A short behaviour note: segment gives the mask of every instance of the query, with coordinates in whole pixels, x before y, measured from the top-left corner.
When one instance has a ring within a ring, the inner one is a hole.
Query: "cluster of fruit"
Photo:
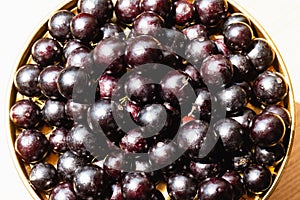
[[[263,193],[269,189],[273,180],[272,168],[279,166],[286,153],[286,143],[292,122],[285,104],[289,88],[284,76],[280,73],[275,52],[266,40],[260,37],[248,17],[237,11],[225,0],[121,0],[79,0],[74,10],[59,10],[49,18],[47,34],[34,42],[28,63],[19,67],[15,75],[14,84],[19,96],[10,109],[10,121],[18,129],[15,141],[15,150],[20,159],[30,167],[28,174],[30,184],[40,194],[45,194],[51,200],[68,199],[147,200],[151,199],[162,200],[166,198],[177,200],[197,199],[202,200],[231,200]]]

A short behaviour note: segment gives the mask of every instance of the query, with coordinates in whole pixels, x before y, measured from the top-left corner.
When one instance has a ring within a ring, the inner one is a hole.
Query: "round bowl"
[[[278,166],[270,168],[274,178],[271,187],[265,192],[261,194],[247,196],[244,198],[253,200],[260,199],[267,200],[276,188],[280,180],[283,169],[284,170],[290,155],[295,131],[295,105],[292,84],[288,72],[288,70],[279,51],[271,38],[260,24],[249,14],[245,8],[241,7],[238,3],[233,0],[228,0],[230,8],[244,14],[250,19],[252,27],[255,32],[256,36],[266,39],[272,47],[275,53],[275,60],[273,64],[274,69],[282,74],[285,78],[289,86],[289,92],[283,102],[284,107],[287,108],[291,115],[292,122],[291,126],[287,130],[283,142],[286,149],[286,154],[282,162]],[[7,118],[5,119],[9,129],[8,140],[8,144],[14,164],[18,173],[20,178],[31,195],[34,200],[42,200],[47,199],[48,195],[43,193],[37,192],[30,184],[28,180],[31,164],[25,164],[17,155],[14,148],[14,142],[19,131],[11,122],[9,118],[9,110],[16,101],[23,98],[17,91],[13,84],[13,80],[10,80],[11,89],[7,101]],[[47,33],[47,26],[48,20],[45,20],[40,26],[35,32],[35,33],[28,41],[23,52],[18,59],[17,65],[12,68],[12,73],[15,73],[19,67],[25,64],[33,63],[31,56],[31,47],[38,38],[45,37],[50,33]],[[54,12],[60,10],[70,10],[76,13],[76,8],[77,2],[72,0],[66,1],[48,16],[50,17]],[[46,158],[46,161],[55,165],[58,157],[52,153]],[[161,185],[161,190],[165,191],[165,185]],[[46,134],[48,130],[44,130]]]

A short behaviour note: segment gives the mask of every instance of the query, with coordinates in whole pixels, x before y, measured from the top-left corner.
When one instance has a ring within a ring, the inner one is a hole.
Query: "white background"
[[[8,151],[7,142],[8,131],[4,120],[7,116],[7,106],[9,82],[12,75],[12,70],[17,61],[17,58],[20,54],[25,46],[31,35],[45,18],[59,5],[64,2],[61,0],[13,0],[11,1],[5,1],[0,12],[0,96],[0,160],[0,176],[1,180],[0,193],[2,197],[16,200],[21,199],[23,200],[32,199],[20,181],[16,172]],[[300,1],[294,0],[288,0],[283,2],[282,0],[236,0],[253,16],[259,21],[273,39],[281,53],[285,61],[291,77],[294,86],[296,101],[300,102],[300,84],[298,80],[300,64],[300,41],[299,37],[300,25]]]

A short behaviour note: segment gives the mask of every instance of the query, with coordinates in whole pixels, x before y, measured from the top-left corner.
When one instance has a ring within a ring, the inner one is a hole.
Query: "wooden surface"
[[[278,185],[275,191],[272,195],[270,199],[271,200],[299,200],[300,198],[300,135],[296,133],[300,133],[300,120],[296,121],[296,129],[293,148],[292,149],[291,155],[287,164],[283,172],[282,176]],[[297,103],[296,108],[296,118],[300,119],[300,103]]]

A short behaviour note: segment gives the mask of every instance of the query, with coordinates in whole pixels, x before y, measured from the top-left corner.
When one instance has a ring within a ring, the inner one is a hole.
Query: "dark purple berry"
[[[231,24],[239,22],[243,22],[249,25],[251,25],[251,23],[249,19],[245,14],[241,13],[233,13],[229,15],[226,19],[223,24],[223,30],[225,30],[227,26],[229,26]]]
[[[184,0],[179,0],[174,2],[175,8],[175,21],[177,25],[187,25],[193,21],[194,21],[195,14],[195,10],[194,6],[191,2]]]
[[[124,56],[126,45],[125,41],[122,39],[118,37],[110,37],[100,41],[95,48],[93,52],[93,57],[96,65],[95,70],[97,75],[101,75],[103,72],[114,75],[124,72]]]
[[[100,29],[101,31],[103,36],[102,39],[104,39],[112,37],[118,38],[125,39],[125,34],[120,26],[114,23],[105,23]]]
[[[194,65],[199,69],[203,61],[204,60],[209,56],[215,54],[219,53],[218,52],[217,48],[214,42],[210,40],[204,40],[200,38],[196,38],[191,41],[186,48],[185,55],[187,60]]]
[[[223,119],[219,120],[214,124],[214,133],[218,135],[220,138],[224,147],[225,151],[230,152],[235,152],[239,150],[242,146],[244,142],[243,140],[244,130],[242,126],[236,121],[232,119],[228,118]]]
[[[280,143],[274,146],[264,148],[257,145],[255,148],[255,159],[258,164],[261,164],[267,166],[275,166],[279,164],[281,162],[284,157],[286,152],[284,146]]]
[[[207,57],[203,62],[200,69],[200,73],[203,81],[206,85],[213,87],[222,86],[224,86],[231,82],[233,75],[233,67],[230,61],[225,57],[222,55],[218,54],[216,55],[212,55]]]
[[[45,103],[43,108],[42,110],[43,120],[48,124],[51,126],[66,126],[66,125],[68,121],[66,117],[65,110],[65,103],[62,101],[48,99]]]
[[[264,147],[272,146],[276,144],[282,139],[285,134],[285,126],[283,120],[277,115],[269,113],[265,113],[265,114],[258,115],[254,120],[250,131],[250,136],[254,143]]]
[[[251,47],[252,43],[253,33],[251,28],[248,24],[241,22],[235,22],[237,23],[233,23],[227,26],[223,32],[224,32],[224,41],[230,50],[235,51],[241,51],[245,52],[246,51]]]
[[[287,129],[288,128],[291,126],[292,121],[291,116],[288,110],[284,107],[280,105],[274,104],[272,105],[266,106],[263,111],[263,113],[271,113],[279,115],[283,120]]]
[[[63,42],[67,40],[72,38],[72,34],[70,30],[70,23],[75,14],[70,11],[66,10],[61,10],[59,11],[58,11],[54,14],[51,17],[48,22],[48,28],[50,35],[58,40]]]
[[[132,32],[133,30],[135,34],[140,35],[149,35],[156,36],[157,32],[159,32],[161,28],[164,27],[164,20],[161,16],[156,13],[147,11],[148,12],[144,12],[137,16],[133,23],[133,27]]]
[[[24,162],[31,163],[33,163],[39,161],[45,157],[49,151],[50,148],[49,143],[45,135],[38,130],[32,129],[28,129],[23,131],[17,136],[17,137],[15,141],[15,149],[18,154]]]
[[[202,200],[233,200],[234,198],[234,194],[232,185],[224,179],[223,178],[211,177],[212,178],[208,178],[201,182],[198,188],[198,198]]]
[[[145,173],[139,173],[131,172],[127,174],[126,174],[123,180],[122,181],[122,187],[123,195],[124,199],[129,200],[138,200],[136,199],[143,200],[147,200],[151,199],[152,193],[154,189],[153,185],[149,180]]]
[[[61,183],[60,183],[54,187],[49,196],[49,200],[57,200],[64,199],[73,200],[77,200],[78,198],[75,193],[72,183],[67,182],[63,182]]]
[[[182,30],[182,33],[187,36],[188,39],[191,40],[195,39],[196,38],[200,38],[207,39],[208,37],[208,33],[207,29],[204,25],[200,24],[197,24],[190,26]]]
[[[201,23],[202,23],[207,26],[215,26],[219,24],[221,20],[225,18],[227,14],[228,9],[228,5],[227,0],[196,0],[194,4],[200,18]]]
[[[191,161],[189,167],[190,172],[191,172],[197,181],[199,182],[207,178],[217,176],[220,172],[220,168],[219,164],[215,163],[207,163],[196,161]]]
[[[125,52],[125,59],[128,65],[132,67],[133,67],[144,64],[151,63],[156,63],[162,60],[163,56],[162,52],[162,48],[159,42],[153,37],[149,35],[141,35],[136,37],[129,40]]]
[[[36,127],[39,122],[42,121],[41,118],[41,111],[39,107],[36,103],[31,100],[27,100],[23,99],[25,100],[20,100],[15,103],[10,109],[10,119],[13,124],[18,127],[23,128],[32,128]]]
[[[86,160],[82,157],[75,154],[70,151],[66,151],[66,152],[60,155],[57,162],[57,170],[61,179],[64,180],[68,181],[72,181],[76,170],[80,167],[84,166],[86,164]]]
[[[254,165],[252,166],[251,166],[246,169],[245,170],[243,174],[243,179],[246,186],[247,190],[253,193],[260,193],[265,191],[271,186],[272,180],[272,175],[270,171],[266,168],[261,165]]]
[[[72,18],[70,26],[71,32],[74,37],[84,42],[90,42],[94,40],[98,36],[100,31],[99,26],[97,19],[97,18],[90,14],[86,13],[80,13],[78,14]]]
[[[109,177],[110,178],[116,181],[121,180],[123,177],[125,173],[126,165],[126,157],[124,153],[122,152],[110,152],[105,158],[103,162],[103,169],[104,171]]]
[[[232,85],[222,90],[216,94],[216,98],[217,102],[220,106],[220,108],[226,110],[226,112],[233,113],[242,110],[246,105],[248,101],[247,98],[247,94],[245,90],[241,87],[237,85]]]
[[[84,69],[89,72],[93,67],[94,63],[92,55],[90,48],[86,47],[80,47],[75,49],[69,54],[69,55],[66,61],[66,67],[76,67]]]
[[[242,54],[240,54],[236,53],[238,54],[233,54],[229,56],[229,60],[230,60],[233,66],[234,70],[234,75],[233,79],[238,82],[246,81],[250,81],[254,79],[255,71],[253,65],[248,57]]]
[[[227,170],[222,176],[222,178],[229,182],[232,185],[234,193],[235,199],[237,200],[241,198],[245,192],[245,186],[242,178],[240,174],[237,172],[233,170]]]
[[[97,18],[99,24],[103,24],[113,16],[113,4],[111,0],[79,0],[77,4],[77,6],[78,10],[82,13],[88,13],[92,15]]]
[[[33,60],[35,61],[42,66],[45,66],[53,64],[61,59],[62,53],[62,48],[61,46],[56,40],[48,38],[42,38],[40,39],[39,39],[33,44],[31,52]]]
[[[103,176],[104,172],[101,168],[95,165],[88,165],[80,167],[75,171],[75,173],[73,181],[74,189],[77,196],[83,199],[99,199],[103,191],[102,190],[104,184],[103,181],[104,177]]]
[[[58,182],[59,181],[58,174],[56,169],[52,164],[48,163],[37,163],[39,164],[35,164],[30,171],[29,178],[30,183],[32,184],[34,188],[40,191],[48,191],[54,187]]]
[[[40,69],[39,65],[31,64],[28,64],[24,65],[18,69],[14,77],[14,84],[20,94],[24,95],[29,97],[40,96],[41,92],[39,87],[38,86],[38,78],[41,71],[41,67]]]
[[[168,178],[167,185],[167,190],[170,197],[175,200],[189,199],[193,199],[196,195],[197,191],[197,186],[195,178],[190,174],[174,174]]]
[[[284,76],[277,72],[268,71],[264,71],[266,72],[261,73],[255,80],[253,84],[253,92],[257,100],[261,103],[267,105],[274,104],[284,99],[287,94],[288,90],[288,86],[286,82]]]
[[[116,16],[118,19],[126,24],[131,24],[134,20],[142,11],[140,7],[140,4],[141,0],[118,0],[116,1],[115,10]]]
[[[39,75],[38,80],[38,85],[42,93],[42,94],[51,99],[58,99],[62,98],[61,94],[59,92],[57,83],[58,77],[60,73],[63,69],[61,66],[55,65],[51,65],[43,69]]]
[[[140,153],[145,152],[148,148],[147,140],[144,137],[143,132],[140,128],[136,128],[127,132],[123,138],[121,139],[120,146],[121,149],[126,152]]]
[[[275,58],[275,53],[271,46],[270,45],[265,39],[261,38],[255,38],[252,43],[253,48],[251,49],[247,55],[251,61],[255,68],[258,72],[261,72],[265,70],[269,67],[270,67],[273,62]]]
[[[66,140],[69,130],[63,127],[57,127],[50,133],[49,137],[49,141],[51,149],[55,152],[59,153],[63,153],[67,151],[68,149],[67,142],[66,144],[67,138]]]
[[[171,12],[172,8],[172,5],[171,7],[172,2],[169,0],[142,0],[140,6],[143,11],[151,11],[156,13],[162,17],[165,18],[169,16]]]
[[[71,39],[64,45],[63,50],[64,58],[66,58],[67,59],[72,52],[78,48],[89,48],[88,46],[79,40],[77,39]]]

